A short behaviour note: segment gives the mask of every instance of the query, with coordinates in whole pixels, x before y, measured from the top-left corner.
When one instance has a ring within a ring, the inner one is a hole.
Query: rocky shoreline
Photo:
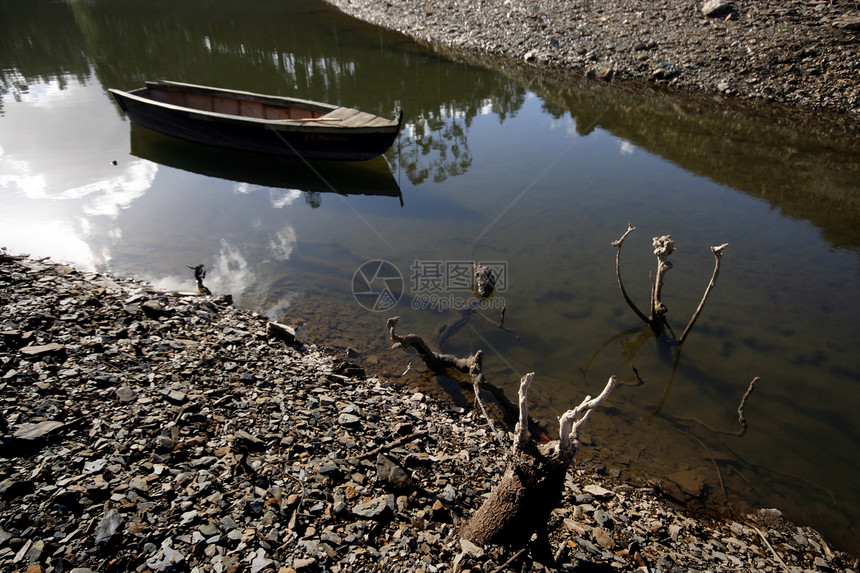
[[[228,297],[159,291],[143,283],[84,272],[54,262],[11,256],[0,250],[0,436],[0,570],[53,573],[99,571],[291,572],[296,571],[539,571],[545,568],[524,555],[499,547],[480,548],[460,543],[457,525],[477,508],[503,472],[504,454],[478,414],[433,403],[420,393],[406,392],[293,337],[291,330],[254,313],[233,308]],[[859,571],[857,560],[834,549],[812,529],[791,524],[772,508],[732,519],[694,515],[674,505],[653,488],[618,483],[581,465],[570,472],[564,499],[549,525],[559,569],[575,571]]]
[[[860,6],[852,0],[655,0],[645,3],[638,0],[408,0],[397,2],[374,0],[326,0],[348,14],[428,42],[467,52],[496,55],[544,68],[567,70],[608,81],[638,80],[701,93],[786,104],[799,108],[831,111],[855,121],[860,117]]]

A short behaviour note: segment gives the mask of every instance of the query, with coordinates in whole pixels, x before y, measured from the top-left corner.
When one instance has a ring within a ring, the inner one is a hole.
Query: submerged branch
[[[428,369],[438,374],[443,374],[447,371],[454,370],[469,376],[475,396],[475,400],[490,424],[491,430],[495,432],[493,424],[488,415],[480,398],[480,389],[487,390],[495,399],[506,417],[510,416],[516,410],[516,406],[506,397],[502,389],[488,382],[484,376],[482,370],[483,350],[478,350],[471,356],[463,358],[454,355],[434,352],[420,336],[414,334],[400,335],[396,333],[396,327],[399,317],[392,317],[387,320],[387,327],[394,348],[413,348],[424,362]]]
[[[734,432],[715,428],[696,418],[678,417],[676,419],[682,422],[693,422],[702,426],[715,434],[726,435],[741,437],[745,434],[748,428],[748,424],[746,419],[744,410],[746,403],[753,391],[756,383],[760,380],[760,377],[754,377],[751,381],[741,400],[737,410],[739,418],[739,422],[742,426],[740,430]]]
[[[743,428],[736,434],[739,436],[743,436],[748,428],[747,422],[744,413],[744,407],[747,400],[753,391],[755,383],[759,380],[759,377],[755,377],[750,383],[747,390],[743,396],[738,408],[739,421]]]
[[[714,287],[719,274],[722,251],[728,246],[728,242],[718,246],[712,246],[711,249],[714,254],[715,260],[715,265],[713,273],[709,283],[697,308],[690,320],[687,326],[683,332],[678,342],[681,346],[701,313],[707,299],[711,291]]]
[[[628,295],[622,281],[620,267],[621,250],[625,239],[636,228],[629,224],[628,223],[628,228],[624,234],[617,240],[612,242],[611,245],[617,247],[616,258],[616,271],[617,281],[624,299],[631,308],[646,324],[651,325],[651,320],[643,313],[642,313]]]

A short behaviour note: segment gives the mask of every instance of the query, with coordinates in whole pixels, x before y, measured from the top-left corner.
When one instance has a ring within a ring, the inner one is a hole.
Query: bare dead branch
[[[791,570],[771,544],[766,536],[759,528],[747,521],[744,522],[753,528],[759,535],[765,544],[770,550],[776,559],[780,564],[786,572],[791,571]]]
[[[736,434],[739,436],[743,436],[748,428],[747,422],[744,413],[744,408],[747,400],[753,391],[755,384],[759,379],[759,377],[755,377],[750,383],[747,390],[743,396],[738,408],[739,420],[743,428]]]
[[[652,290],[651,311],[651,322],[652,328],[660,321],[667,311],[665,304],[661,301],[663,284],[665,275],[673,266],[668,257],[675,251],[674,242],[669,235],[652,238],[652,244],[654,248],[654,253],[657,258],[657,271]]]
[[[392,317],[387,320],[387,325],[393,348],[413,348],[431,371],[441,374],[455,370],[470,377],[477,403],[490,423],[491,429],[495,432],[492,422],[487,415],[479,394],[481,389],[486,390],[492,394],[506,417],[510,416],[516,411],[516,407],[505,395],[502,389],[488,382],[484,376],[482,370],[483,350],[478,350],[471,356],[464,358],[453,355],[434,352],[420,336],[414,334],[400,335],[396,334],[396,327],[399,317]]]
[[[480,372],[483,353],[480,349],[473,356],[462,358],[449,354],[437,353],[431,350],[424,340],[419,335],[409,334],[402,336],[398,335],[395,331],[399,317],[392,317],[387,320],[387,326],[393,347],[414,348],[430,370],[438,372],[448,368],[452,368],[466,374],[470,374],[475,367]]]
[[[495,569],[492,573],[502,573],[503,571],[507,571],[510,566],[517,560],[523,556],[526,551],[526,548],[523,548],[518,551],[502,565]]]
[[[646,324],[651,325],[651,320],[643,313],[642,313],[628,295],[622,281],[620,267],[621,251],[625,238],[636,228],[629,224],[628,225],[628,230],[617,240],[612,242],[611,245],[617,247],[616,258],[616,271],[617,281],[624,299],[631,308]]]
[[[487,420],[492,436],[496,437],[496,431],[494,423],[492,419],[488,414],[480,397],[481,389],[479,383],[479,381],[483,379],[483,374],[479,372],[475,372],[471,374],[473,386],[473,393],[475,397],[475,400],[479,406],[484,417]]]
[[[527,545],[533,534],[546,538],[546,526],[551,512],[557,505],[564,487],[566,474],[578,446],[578,430],[588,418],[595,407],[606,399],[617,383],[616,375],[611,376],[602,392],[596,397],[587,396],[580,405],[564,414],[560,419],[560,440],[541,445],[530,438],[527,399],[527,395],[535,373],[530,373],[522,377],[518,394],[519,406],[513,446],[506,454],[508,465],[501,479],[481,506],[460,529],[461,538],[479,546],[490,542],[521,548]],[[430,369],[437,371],[452,368],[470,375],[476,400],[496,437],[494,425],[484,409],[480,394],[482,388],[494,388],[483,377],[481,351],[466,359],[436,353],[417,335],[400,336],[396,332],[397,316],[387,320],[390,337],[395,347],[414,348]]]
[[[524,449],[529,440],[527,394],[535,373],[531,372],[522,377],[518,393],[519,411],[519,418],[515,428],[513,450],[514,454]]]
[[[596,397],[587,396],[576,408],[566,411],[559,419],[559,455],[571,459],[575,454],[578,446],[577,441],[579,428],[589,417],[593,409],[607,398],[614,388],[617,382],[617,376],[611,375],[601,393]]]
[[[746,433],[748,426],[744,411],[745,405],[753,391],[756,383],[761,379],[755,376],[751,381],[739,404],[738,408],[739,422],[742,426],[740,430],[734,432],[715,428],[697,418],[681,417],[675,417],[676,420],[684,422],[693,422],[702,426],[715,434],[728,435],[741,437]]]
[[[380,453],[397,447],[405,443],[407,443],[427,435],[427,430],[419,430],[397,439],[387,444],[382,445],[356,457],[360,460],[377,457],[376,456]]]
[[[690,321],[680,337],[678,344],[682,345],[689,332],[698,318],[712,289],[714,288],[716,280],[719,274],[722,251],[728,246],[728,242],[718,246],[712,246],[711,249],[715,258],[715,267],[710,281],[699,304]]]
[[[557,504],[564,486],[566,474],[577,448],[577,431],[598,404],[605,400],[616,384],[616,377],[612,375],[602,393],[595,398],[588,397],[577,407],[565,413],[560,419],[560,439],[546,444],[535,444],[523,431],[521,422],[515,432],[514,455],[508,455],[508,466],[500,481],[495,485],[490,495],[481,506],[463,526],[460,532],[461,537],[481,546],[491,542],[520,548],[528,543],[533,533],[541,531],[537,536],[545,535],[546,524],[550,514]],[[520,391],[520,415],[527,421],[526,396],[532,377],[528,375],[521,380]]]

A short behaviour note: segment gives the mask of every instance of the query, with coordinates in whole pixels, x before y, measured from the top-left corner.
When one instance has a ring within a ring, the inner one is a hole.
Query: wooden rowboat
[[[133,123],[157,132],[189,141],[226,148],[280,156],[345,161],[365,160],[381,155],[393,144],[402,123],[402,111],[392,120],[354,109],[301,99],[273,96],[168,81],[146,82],[145,87],[126,92],[114,89],[108,89]]]

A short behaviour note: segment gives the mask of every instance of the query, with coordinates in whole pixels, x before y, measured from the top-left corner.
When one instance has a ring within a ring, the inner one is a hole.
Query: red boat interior
[[[145,95],[149,99],[178,106],[224,114],[261,119],[299,121],[319,118],[326,114],[328,110],[320,111],[294,106],[278,106],[256,101],[244,100],[214,95],[191,93],[164,89],[150,88]]]

